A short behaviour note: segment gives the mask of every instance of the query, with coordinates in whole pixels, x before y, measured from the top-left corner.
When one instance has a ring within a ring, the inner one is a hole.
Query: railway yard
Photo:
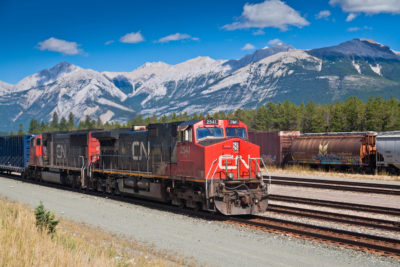
[[[26,182],[17,177],[0,178],[0,196],[35,206],[41,201],[59,216],[100,227],[107,231],[123,235],[192,260],[201,265],[259,266],[263,265],[276,266],[288,265],[337,266],[353,265],[372,266],[397,266],[400,262],[400,182],[390,181],[353,180],[340,178],[304,177],[295,177],[272,175],[267,175],[263,177],[269,188],[269,206],[266,213],[255,216],[234,216],[226,217],[203,212],[196,212],[190,209],[181,210],[177,207],[136,199],[123,199],[119,197],[104,198],[98,193],[80,194],[71,189],[66,190],[60,186],[42,186],[32,181]]]

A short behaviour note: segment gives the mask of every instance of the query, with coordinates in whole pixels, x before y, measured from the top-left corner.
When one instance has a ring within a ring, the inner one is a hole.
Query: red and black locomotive
[[[247,126],[238,120],[223,120],[208,119],[192,121],[152,124],[146,127],[135,127],[128,129],[60,132],[41,134],[31,139],[30,161],[24,176],[35,179],[74,187],[130,196],[142,197],[186,207],[220,212],[227,215],[252,214],[263,212],[267,209],[267,186],[263,183],[260,167],[260,148],[248,141]]]

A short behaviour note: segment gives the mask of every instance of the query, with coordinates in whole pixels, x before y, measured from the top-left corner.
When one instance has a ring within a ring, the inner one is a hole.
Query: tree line
[[[256,109],[238,109],[233,112],[219,112],[211,114],[194,114],[189,116],[187,113],[173,113],[168,116],[164,115],[159,118],[155,115],[144,118],[140,115],[136,116],[126,123],[112,122],[103,123],[99,117],[96,121],[88,116],[76,123],[72,113],[66,118],[59,119],[57,113],[53,113],[51,121],[46,122],[32,119],[27,132],[35,134],[39,133],[55,131],[67,131],[83,129],[106,129],[129,128],[135,125],[147,125],[151,123],[161,123],[191,120],[197,120],[206,118],[225,119],[239,119],[245,123],[250,130],[267,131],[273,131],[277,130],[288,131],[298,130],[305,133],[326,132],[376,131],[383,131],[400,130],[400,101],[393,97],[386,100],[381,97],[370,97],[365,103],[357,97],[353,96],[344,101],[330,104],[316,104],[312,101],[298,105],[287,100],[283,102],[275,103],[270,101],[266,105],[262,105]],[[18,134],[25,133],[21,124]]]

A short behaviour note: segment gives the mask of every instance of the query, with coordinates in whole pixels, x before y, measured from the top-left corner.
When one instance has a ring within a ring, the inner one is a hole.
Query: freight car
[[[293,141],[296,137],[300,135],[300,131],[273,131],[269,132],[265,131],[249,131],[249,141],[260,146],[260,153],[264,163],[268,165],[275,165],[282,166],[286,160],[286,156],[290,154],[290,148]]]
[[[393,132],[382,132],[378,134],[376,138],[377,156],[376,164],[378,169],[385,169],[392,173],[396,174],[400,174],[400,131]]]
[[[376,165],[376,152],[375,139],[377,134],[373,132],[350,132],[348,133],[328,133],[304,134],[294,139],[291,146],[290,153],[289,163],[304,164],[319,166],[333,166],[341,168],[355,168],[361,171],[373,172]]]
[[[259,147],[247,141],[247,126],[238,120],[220,120],[208,119],[203,120],[156,124],[150,124],[147,128],[66,132],[62,133],[48,133],[39,135],[31,141],[30,165],[25,172],[29,178],[86,189],[95,190],[127,196],[136,196],[193,208],[220,212],[227,215],[254,214],[265,211],[267,207],[267,187],[263,182],[260,170],[260,157]]]
[[[6,173],[17,172],[24,172],[25,168],[27,168],[29,161],[30,142],[34,135],[17,135],[15,136],[0,136],[0,172]]]

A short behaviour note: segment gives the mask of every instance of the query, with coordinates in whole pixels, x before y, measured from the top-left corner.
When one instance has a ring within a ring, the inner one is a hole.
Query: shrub
[[[55,214],[52,212],[45,209],[42,202],[40,202],[40,205],[36,207],[35,211],[36,223],[37,228],[41,231],[46,230],[50,234],[54,234],[56,230],[56,227],[59,222],[60,221],[55,219]]]

